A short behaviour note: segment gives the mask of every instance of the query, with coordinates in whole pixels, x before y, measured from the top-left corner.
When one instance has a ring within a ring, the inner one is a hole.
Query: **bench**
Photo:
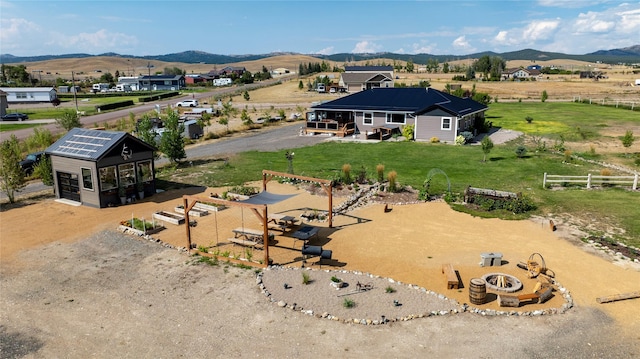
[[[460,283],[460,282],[452,264],[443,264],[442,267],[442,273],[446,275],[447,283],[447,289],[459,289]]]
[[[232,243],[241,245],[256,248],[263,249],[263,244],[255,241],[246,240],[239,238],[228,238],[227,240]]]
[[[328,260],[329,262],[332,258],[332,251],[323,249],[321,246],[315,246],[304,244],[301,250],[303,257],[303,267],[308,256],[315,256],[319,257],[318,261],[315,263],[321,266],[323,260]]]

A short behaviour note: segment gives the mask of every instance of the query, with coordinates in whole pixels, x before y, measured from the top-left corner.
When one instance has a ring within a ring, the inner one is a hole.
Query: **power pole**
[[[74,71],[72,71],[72,86],[74,98],[75,105],[76,109],[76,113],[78,113],[79,112],[77,98],[76,89],[75,84]]]

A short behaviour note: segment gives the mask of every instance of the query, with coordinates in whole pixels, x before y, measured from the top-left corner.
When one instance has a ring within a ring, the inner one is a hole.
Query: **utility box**
[[[480,266],[484,267],[489,266],[501,266],[502,264],[502,253],[492,252],[490,253],[481,253],[481,259]]]

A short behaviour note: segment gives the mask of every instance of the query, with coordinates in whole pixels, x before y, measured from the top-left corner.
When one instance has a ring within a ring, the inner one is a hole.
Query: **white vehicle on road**
[[[188,99],[190,100],[184,100],[176,103],[176,106],[179,107],[198,107],[199,105],[199,104],[198,100],[192,99]]]

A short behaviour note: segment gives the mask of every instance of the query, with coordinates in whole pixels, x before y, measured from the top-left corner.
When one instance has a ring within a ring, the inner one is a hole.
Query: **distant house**
[[[239,67],[227,66],[222,69],[218,70],[213,70],[209,71],[208,75],[214,77],[214,78],[225,77],[230,77],[235,76],[239,77],[243,75],[246,71],[246,67]]]
[[[389,88],[394,86],[393,71],[393,66],[345,66],[345,71],[340,74],[339,86],[348,92],[353,93],[374,88]]]
[[[186,84],[185,77],[182,75],[153,75],[151,76],[139,76],[139,82],[141,87],[140,90],[147,91],[156,91],[165,90],[176,91],[185,88]]]
[[[401,130],[404,125],[415,125],[413,139],[427,141],[434,137],[443,142],[454,142],[456,137],[463,131],[473,132],[476,121],[484,120],[484,114],[488,107],[469,98],[461,98],[430,88],[373,88],[314,106],[306,126],[306,133],[331,133],[337,136],[345,136],[357,133],[364,133],[368,137],[379,138]]]
[[[517,68],[511,68],[503,71],[501,76],[503,80],[514,79],[522,78],[520,79],[534,78],[540,76],[541,72],[538,70],[533,69]]]
[[[280,76],[288,74],[292,73],[291,72],[289,69],[285,68],[277,68],[271,71],[271,73],[272,76]]]
[[[53,102],[57,97],[57,91],[52,87],[0,87],[1,90],[7,93],[7,103],[34,103]]]
[[[103,131],[78,128],[74,128],[44,151],[50,156],[54,180],[55,193],[57,198],[78,202],[87,206],[102,208],[120,203],[119,187],[123,187],[127,197],[132,198],[142,192],[147,196],[154,194],[156,190],[155,184],[153,154],[154,147],[125,132]]]
[[[535,65],[531,65],[527,66],[527,69],[530,70],[541,70],[542,68],[542,66],[537,64],[533,64]]]
[[[128,77],[118,77],[118,85],[129,86],[131,89],[131,91],[139,91],[141,88],[140,81],[139,77],[130,76]]]
[[[188,84],[202,84],[211,83],[215,79],[214,78],[208,75],[204,74],[190,74],[185,76],[185,83]]]

